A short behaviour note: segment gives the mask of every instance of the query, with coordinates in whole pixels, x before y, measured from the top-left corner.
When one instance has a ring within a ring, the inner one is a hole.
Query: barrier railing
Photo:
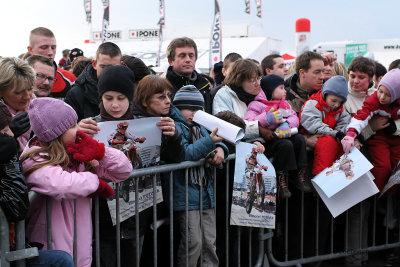
[[[353,208],[337,218],[333,219],[318,196],[311,194],[304,194],[293,188],[294,195],[289,200],[280,200],[277,205],[278,210],[275,230],[268,229],[265,234],[263,229],[244,227],[236,227],[234,231],[229,224],[229,179],[233,179],[233,173],[229,172],[229,166],[236,155],[232,154],[227,159],[223,174],[214,179],[225,179],[224,188],[217,188],[217,183],[214,183],[214,202],[219,193],[224,191],[226,196],[222,210],[216,209],[215,214],[219,212],[225,214],[223,238],[216,240],[223,243],[218,248],[222,249],[223,253],[219,255],[220,266],[262,266],[267,256],[270,263],[277,266],[299,266],[306,263],[316,262],[354,255],[369,251],[376,251],[400,246],[400,239],[390,241],[388,223],[385,230],[385,242],[382,244],[376,241],[376,233],[377,197],[372,198]],[[174,231],[173,223],[174,219],[173,202],[173,172],[180,170],[185,170],[186,200],[185,231],[188,232],[188,169],[206,164],[204,160],[193,162],[185,162],[151,167],[133,170],[129,178],[138,180],[144,177],[151,177],[153,189],[152,226],[153,231],[152,266],[175,266]],[[169,186],[169,204],[168,208],[169,218],[169,258],[159,257],[159,244],[157,215],[156,190],[156,175],[160,173],[167,173]],[[95,265],[100,267],[99,199],[94,197],[94,228],[95,242],[93,247],[95,251]],[[372,234],[367,246],[363,246],[363,219],[367,209],[363,206],[372,202],[372,214],[368,217],[372,219],[372,227],[367,227]],[[349,227],[349,215],[357,214],[359,208],[358,246],[349,245],[349,233],[354,230]],[[121,234],[119,216],[116,216],[116,266],[121,266],[121,246],[120,242]],[[141,215],[139,211],[139,194],[135,194],[136,249],[142,245],[139,239],[139,219]],[[119,214],[120,187],[116,185],[116,214]],[[136,266],[140,266],[141,260],[141,251],[137,249],[131,253],[136,257]],[[188,266],[188,238],[186,234],[185,250],[186,260],[186,266]],[[48,241],[51,241],[51,222],[49,221]],[[139,192],[139,182],[135,182],[135,192]],[[76,266],[76,244],[75,240],[74,245],[74,257]],[[200,186],[200,200],[204,189]],[[283,251],[283,255],[277,255],[276,251]],[[298,222],[293,229],[293,219]],[[243,238],[249,239],[243,244]],[[202,223],[204,218],[200,217],[200,223]],[[232,252],[231,244],[235,245]],[[235,238],[230,234],[235,233]]]
[[[9,224],[3,210],[0,208],[0,262],[0,266],[5,267],[9,267],[11,262],[15,261],[17,267],[25,267],[25,259],[34,257],[38,255],[38,250],[36,247],[30,248],[25,248],[25,225],[24,221],[20,221],[16,223],[15,228],[15,250],[10,251],[9,228]]]

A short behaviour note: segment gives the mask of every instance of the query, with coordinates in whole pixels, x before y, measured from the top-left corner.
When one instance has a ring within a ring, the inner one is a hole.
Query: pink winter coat
[[[73,256],[74,216],[74,200],[76,200],[77,244],[77,257],[78,267],[91,266],[92,256],[92,226],[91,213],[92,199],[87,196],[97,190],[99,183],[98,177],[103,177],[108,180],[116,182],[126,180],[132,170],[132,165],[123,153],[113,148],[106,148],[104,158],[94,164],[98,175],[83,170],[85,165],[81,164],[74,169],[63,170],[61,166],[45,166],[35,171],[25,178],[29,189],[51,197],[52,249],[61,250],[66,251]],[[28,212],[28,224],[26,230],[27,239],[31,242],[38,242],[44,244],[44,249],[47,249],[47,239],[46,212],[45,197],[41,197],[32,203]],[[22,164],[24,171],[38,163],[28,158]],[[37,146],[28,147],[29,145],[25,147],[22,155],[38,148]]]
[[[276,110],[280,110],[283,117],[288,123],[291,128],[298,128],[299,124],[299,119],[295,111],[291,108],[289,103],[285,100],[267,100],[267,99],[263,90],[260,90],[259,94],[255,98],[248,106],[247,111],[245,116],[245,120],[254,121],[258,120],[260,125],[264,127],[267,127],[272,130],[273,130],[280,125],[269,125],[267,120],[266,111],[267,107],[269,111],[269,109],[273,108]]]

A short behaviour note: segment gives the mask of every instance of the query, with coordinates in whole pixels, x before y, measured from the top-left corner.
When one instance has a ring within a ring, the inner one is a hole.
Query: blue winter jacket
[[[203,158],[218,146],[223,147],[225,154],[226,158],[229,153],[227,147],[222,143],[214,143],[208,132],[204,127],[200,126],[202,138],[201,138],[192,144],[189,143],[190,137],[190,129],[193,125],[187,123],[180,111],[175,107],[171,105],[170,113],[170,117],[174,119],[176,127],[182,134],[182,139],[185,150],[185,161],[197,161]],[[185,211],[185,170],[174,171],[173,180],[173,207],[174,211]],[[199,199],[200,191],[200,186],[196,184],[191,183],[191,177],[188,177],[188,210],[200,210],[200,204]],[[206,187],[203,187],[202,197],[203,203],[203,209],[209,209],[214,207],[214,181],[215,177],[212,179],[208,179]],[[164,180],[163,186],[164,196],[164,200],[169,201],[169,182]]]

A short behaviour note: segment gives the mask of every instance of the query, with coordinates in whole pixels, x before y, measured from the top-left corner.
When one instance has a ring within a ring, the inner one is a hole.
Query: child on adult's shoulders
[[[249,105],[245,117],[247,121],[258,121],[260,125],[274,131],[278,137],[268,142],[268,148],[267,155],[274,158],[273,164],[277,172],[278,186],[278,195],[286,199],[292,195],[287,186],[290,174],[296,187],[303,192],[310,192],[312,188],[310,181],[306,174],[307,161],[306,140],[301,134],[297,134],[297,129],[299,125],[299,119],[296,113],[285,99],[286,95],[283,78],[274,74],[270,74],[261,78],[261,89],[259,93]]]
[[[314,152],[314,160],[312,174],[316,175],[328,167],[343,154],[339,141],[344,137],[346,128],[350,120],[350,116],[343,106],[347,99],[348,89],[347,80],[342,76],[334,76],[324,83],[320,91],[314,94],[305,102],[299,115],[301,123],[305,134],[315,135],[316,134],[322,134],[323,136],[319,137]]]

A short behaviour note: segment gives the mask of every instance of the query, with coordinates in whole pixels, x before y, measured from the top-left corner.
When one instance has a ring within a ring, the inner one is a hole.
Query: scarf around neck
[[[102,121],[109,121],[124,120],[128,120],[133,119],[132,111],[133,107],[133,103],[131,102],[130,101],[128,109],[124,115],[119,118],[115,118],[108,114],[104,107],[103,102],[101,102],[99,106],[100,110],[100,114]]]
[[[233,85],[229,85],[230,88],[237,94],[238,98],[248,106],[250,102],[252,102],[256,96],[248,93],[244,91],[245,90],[241,87],[238,87]]]

